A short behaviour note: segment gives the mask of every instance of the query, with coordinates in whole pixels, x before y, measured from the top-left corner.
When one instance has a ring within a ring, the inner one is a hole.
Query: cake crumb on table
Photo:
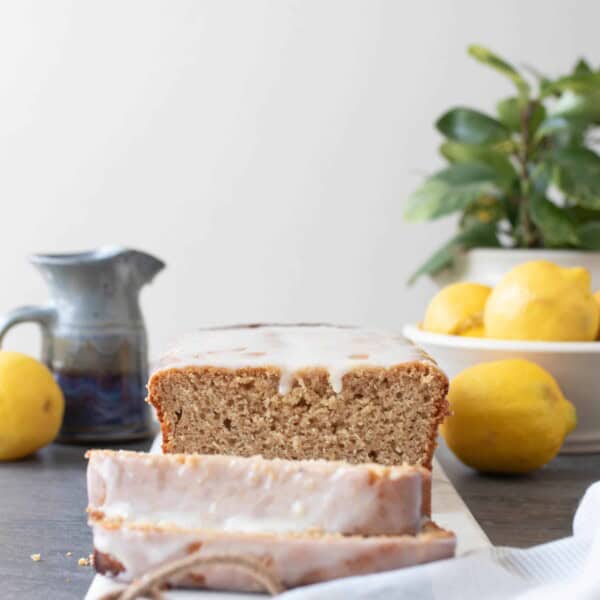
[[[89,558],[81,557],[80,559],[79,557],[78,564],[80,566],[90,566],[90,560]]]
[[[72,556],[72,552],[70,551],[68,552],[66,552],[65,556],[68,557]]]
[[[37,562],[41,561],[41,554],[37,553],[33,554],[31,554],[30,557],[32,561]]]

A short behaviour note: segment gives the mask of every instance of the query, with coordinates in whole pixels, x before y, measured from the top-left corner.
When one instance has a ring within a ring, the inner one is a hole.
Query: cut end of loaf
[[[344,374],[341,391],[337,394],[330,385],[328,370],[321,368],[307,368],[296,372],[290,390],[284,394],[279,393],[280,369],[268,366],[234,369],[206,366],[192,366],[159,370],[149,381],[149,402],[156,408],[163,434],[163,452],[171,453],[233,454],[243,456],[262,455],[266,458],[343,460],[353,463],[373,462],[390,465],[406,463],[430,468],[439,425],[449,410],[446,398],[448,386],[447,377],[430,361],[418,360],[391,367],[358,367]]]

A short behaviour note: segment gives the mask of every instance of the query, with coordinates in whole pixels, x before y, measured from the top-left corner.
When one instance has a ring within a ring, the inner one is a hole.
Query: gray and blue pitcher
[[[5,334],[13,325],[25,322],[37,322],[42,328],[42,361],[51,369],[65,396],[66,408],[59,441],[77,443],[124,440],[148,437],[152,432],[152,422],[145,398],[148,369],[147,337],[138,299],[140,289],[165,267],[162,261],[146,253],[126,248],[103,248],[95,251],[72,254],[38,254],[31,257],[32,262],[44,276],[50,290],[50,303],[45,306],[25,306],[14,310],[0,318],[0,345]]]

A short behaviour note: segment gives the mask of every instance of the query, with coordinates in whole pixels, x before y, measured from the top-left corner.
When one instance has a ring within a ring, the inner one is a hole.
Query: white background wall
[[[432,121],[450,105],[465,104],[490,110],[498,98],[513,93],[509,82],[465,56],[468,43],[483,43],[516,62],[528,62],[552,74],[568,69],[581,53],[600,63],[599,1],[530,0],[421,0],[413,3],[389,0],[120,0],[99,2],[2,0],[0,8],[0,313],[19,304],[45,301],[44,283],[25,258],[34,251],[69,251],[121,243],[150,251],[166,260],[169,266],[142,295],[154,355],[176,333],[194,326],[227,322],[301,320],[356,322],[396,328],[418,317],[433,288],[426,280],[408,290],[406,276],[453,230],[450,222],[421,226],[402,222],[404,200],[424,174],[441,166]],[[35,327],[21,327],[9,336],[5,346],[37,354]]]

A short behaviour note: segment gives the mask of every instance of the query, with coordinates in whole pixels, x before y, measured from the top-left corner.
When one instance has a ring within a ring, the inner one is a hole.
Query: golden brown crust
[[[123,564],[113,556],[109,554],[101,552],[94,548],[93,553],[93,564],[97,572],[104,575],[109,575],[114,577],[125,571],[125,568]]]
[[[432,476],[423,478],[422,491],[421,514],[427,517],[431,517],[431,508],[432,486]]]
[[[104,511],[88,507],[87,506],[86,511],[92,521],[99,521],[104,519],[105,515]]]

